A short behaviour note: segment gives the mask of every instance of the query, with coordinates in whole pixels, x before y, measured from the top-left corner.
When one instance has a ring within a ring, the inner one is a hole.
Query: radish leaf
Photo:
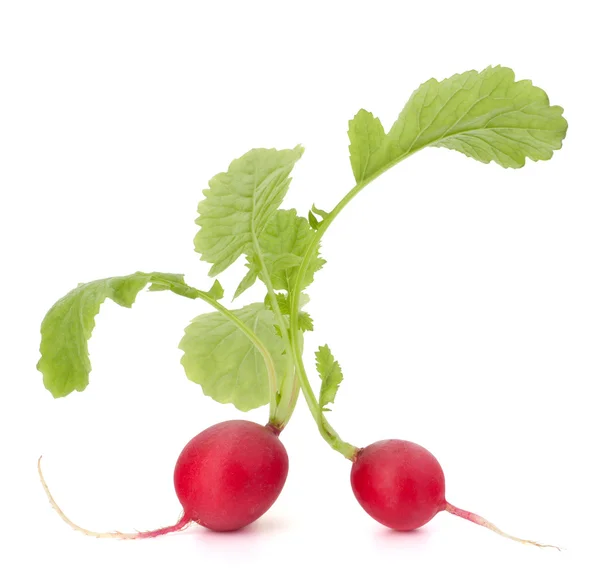
[[[283,293],[277,293],[276,296],[277,302],[281,313],[289,324],[290,307],[289,296]],[[307,331],[313,331],[314,325],[312,318],[306,311],[299,311],[299,316],[298,314],[299,321],[298,325],[300,330],[304,332]],[[300,296],[300,309],[309,302],[309,297],[304,293]],[[266,295],[264,303],[266,308],[272,310],[271,302],[269,295]]]
[[[196,221],[201,227],[195,238],[195,248],[201,255],[201,260],[213,263],[209,275],[214,276],[225,270],[243,254],[248,254],[253,244],[261,234],[270,217],[282,202],[290,183],[289,175],[296,162],[303,155],[303,148],[298,146],[292,150],[254,149],[232,162],[226,172],[218,174],[210,180],[208,189],[204,190],[205,198],[199,203],[198,210],[199,216]]]
[[[358,183],[380,170],[381,167],[391,162],[390,155],[386,147],[387,145],[385,131],[379,119],[374,117],[372,113],[361,109],[349,124],[350,154],[351,164],[355,178]]]
[[[297,270],[314,236],[315,232],[305,218],[298,216],[295,209],[276,211],[267,224],[259,239],[259,243],[274,289],[289,291],[296,282]],[[325,262],[316,251],[311,258],[306,272],[301,283],[301,289],[306,288],[314,279],[315,272],[321,268]],[[254,258],[249,258],[249,264],[256,264]]]
[[[319,347],[316,353],[316,366],[320,377],[322,381],[319,400],[319,405],[323,411],[327,411],[326,405],[334,402],[339,386],[343,380],[343,376],[340,365],[334,358],[328,346],[324,345]]]
[[[515,81],[514,72],[508,68],[497,66],[487,68],[481,72],[471,71],[455,75],[440,82],[434,79],[425,82],[414,92],[389,132],[385,134],[380,121],[367,111],[361,109],[349,124],[350,152],[351,163],[357,184],[389,168],[412,153],[429,146],[453,149],[484,163],[495,162],[503,167],[520,168],[528,157],[534,161],[551,159],[554,150],[560,149],[567,130],[567,123],[562,115],[563,109],[558,106],[550,106],[547,94],[528,80]]]
[[[298,216],[295,209],[288,210],[277,210],[270,218],[258,240],[259,247],[274,289],[290,291],[295,282],[298,268],[314,236],[314,232],[306,218]],[[260,261],[251,245],[247,259],[246,266],[249,270],[236,290],[236,297],[252,286],[257,278],[261,278]],[[312,256],[302,282],[302,289],[306,288],[314,279],[314,273],[326,263],[316,251]]]
[[[88,341],[95,325],[95,317],[98,313],[103,302],[108,298],[124,307],[131,307],[140,291],[150,282],[150,290],[171,290],[189,298],[196,298],[191,291],[196,291],[184,283],[183,275],[164,273],[143,273],[139,272],[131,275],[102,279],[79,285],[54,304],[43,319],[41,329],[40,359],[36,367],[43,375],[43,383],[55,398],[66,396],[74,391],[82,391],[88,386],[91,367],[88,350]]]
[[[253,286],[256,281],[258,277],[259,272],[258,263],[248,261],[246,264],[249,270],[240,283],[237,288],[234,295],[234,299],[239,296],[249,288]]]
[[[299,318],[299,327],[303,332],[308,331],[314,331],[314,325],[312,317],[308,313],[304,311],[300,311],[298,316]]]
[[[238,410],[247,411],[269,403],[269,389],[267,373],[263,357],[246,335],[233,323],[219,312],[200,315],[191,321],[178,347],[184,351],[181,361],[187,376],[190,380],[201,385],[204,394],[221,403],[232,403]],[[261,303],[255,303],[231,312],[254,332],[268,350],[274,360],[278,380],[282,379],[286,372],[283,340],[275,332],[275,315]]]

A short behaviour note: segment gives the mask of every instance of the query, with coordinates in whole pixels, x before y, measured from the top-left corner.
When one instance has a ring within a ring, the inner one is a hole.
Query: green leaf
[[[143,273],[139,272],[131,275],[98,280],[78,286],[54,304],[43,319],[41,329],[40,359],[36,367],[43,375],[44,385],[55,398],[66,396],[74,391],[82,391],[88,386],[91,367],[88,351],[88,341],[95,325],[95,317],[98,313],[103,302],[108,298],[124,307],[131,307],[137,295],[147,284],[151,283],[150,290],[176,290],[185,296],[189,296],[188,287],[183,280],[183,275],[164,273]]]
[[[240,410],[247,411],[269,403],[269,385],[264,359],[247,336],[236,325],[221,314],[217,312],[201,315],[195,318],[186,329],[179,346],[184,352],[181,362],[189,379],[201,385],[204,394],[221,403],[230,403]],[[284,376],[286,364],[283,340],[276,334],[274,326],[275,320],[274,314],[261,303],[255,303],[231,312],[253,331],[266,347],[274,360],[279,380]]]
[[[246,265],[249,270],[242,280],[238,286],[234,294],[234,300],[238,297],[249,288],[253,286],[256,281],[258,277],[258,263],[248,263]]]
[[[302,257],[291,253],[274,253],[266,252],[264,255],[266,265],[270,275],[276,275],[279,273],[299,267],[302,261]]]
[[[471,71],[455,75],[440,82],[434,79],[425,82],[414,92],[389,132],[385,135],[380,121],[367,111],[361,109],[349,125],[351,165],[358,183],[392,166],[405,157],[425,147],[443,147],[456,150],[483,163],[495,162],[504,167],[518,168],[524,166],[527,157],[535,161],[551,159],[554,150],[560,149],[567,130],[567,123],[562,115],[563,109],[558,106],[550,106],[547,94],[528,80],[515,81],[514,72],[508,68],[498,66],[487,68],[481,72]]]
[[[312,211],[308,211],[308,220],[310,225],[314,230],[318,230],[319,226],[321,225],[321,221],[318,221],[315,215]]]
[[[308,220],[310,225],[313,229],[318,230],[322,222],[331,214],[323,210],[319,209],[313,204],[312,208],[308,213]],[[320,216],[322,220],[320,222],[315,215]]]
[[[283,293],[276,293],[277,302],[281,313],[286,320],[286,324],[289,326],[289,322],[290,308],[288,295]],[[314,325],[312,318],[306,311],[300,311],[298,315],[298,324],[301,331],[313,331]],[[309,302],[309,298],[306,294],[302,293],[299,302],[299,308],[301,308]],[[272,310],[272,306],[269,294],[267,294],[264,301],[265,307]],[[280,333],[276,325],[276,330],[280,336]]]
[[[197,298],[198,290],[190,286],[185,283],[183,274],[152,273],[150,276],[151,283],[148,291],[163,291],[167,290],[184,297],[193,299]],[[218,281],[215,282],[207,294],[216,301],[223,296],[223,289]]]
[[[255,238],[259,237],[271,216],[280,205],[290,184],[289,175],[297,160],[302,156],[303,149],[300,145],[291,150],[259,149],[252,150],[230,164],[228,171],[217,175],[210,180],[208,189],[203,191],[205,198],[199,203],[198,210],[199,216],[196,221],[201,227],[195,238],[195,247],[197,252],[201,253],[201,259],[213,264],[209,274],[215,276],[227,268],[243,254],[249,254]]]
[[[314,331],[314,325],[312,317],[308,313],[304,311],[300,311],[298,315],[298,323],[300,330],[305,331]]]
[[[212,298],[217,301],[223,298],[224,294],[224,290],[222,286],[218,280],[215,280],[212,287],[209,289],[208,294]]]
[[[313,204],[311,210],[311,211],[317,215],[319,215],[322,219],[326,219],[330,214],[329,212],[319,209]]]
[[[339,386],[343,379],[343,375],[339,363],[335,361],[328,346],[324,345],[319,347],[316,353],[316,366],[322,382],[319,401],[320,408],[324,409],[327,404],[334,402]]]
[[[280,311],[283,315],[289,315],[290,311],[288,295],[283,293],[276,293],[276,297],[277,301]],[[267,293],[265,296],[264,303],[267,309],[272,310],[272,307],[270,295]]]
[[[274,289],[290,291],[296,281],[297,271],[308,248],[313,239],[315,232],[305,218],[298,216],[295,209],[288,210],[277,210],[268,222],[259,239],[259,244]],[[301,285],[302,290],[312,283],[315,272],[324,266],[325,262],[316,251],[309,264]],[[250,256],[247,263],[260,278],[260,274],[256,257]]]
[[[184,274],[162,273],[160,275],[156,273],[154,282],[151,283],[148,290],[151,291],[160,291],[171,290],[174,284],[185,284],[184,278]],[[145,273],[136,273],[136,275],[131,276],[141,275]],[[104,279],[107,280],[114,280],[112,279]]]
[[[361,109],[349,124],[350,156],[352,168],[356,181],[360,182],[379,170],[382,166],[388,162],[388,156],[384,151],[384,145],[386,138],[384,129],[379,119],[374,117],[372,113]]]

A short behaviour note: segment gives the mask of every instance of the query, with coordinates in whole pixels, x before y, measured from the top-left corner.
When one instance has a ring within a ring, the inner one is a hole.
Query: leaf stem
[[[296,368],[299,374],[300,385],[312,415],[322,436],[332,448],[351,460],[355,459],[358,448],[343,441],[327,421],[311,387],[302,359],[301,339],[297,336],[298,330],[299,302],[301,291],[301,285],[309,264],[319,247],[321,239],[333,221],[350,201],[363,189],[385,171],[415,152],[415,150],[404,155],[354,186],[322,221],[318,227],[299,267],[294,286],[290,294],[290,332],[292,347]]]
[[[288,376],[284,377],[281,385],[277,385],[275,393],[272,392],[271,400],[275,399],[275,405],[270,411],[269,423],[279,428],[281,431],[291,416],[293,409],[288,412],[287,404],[283,404],[280,408],[280,401],[283,391],[282,387],[294,370],[294,355],[292,345],[288,331],[288,327],[283,317],[263,255],[256,234],[253,232],[253,244],[255,252],[260,264],[263,281],[266,286],[271,303],[285,346],[287,357],[288,366],[287,371]],[[291,405],[295,407],[295,400],[292,400]]]
[[[296,372],[294,372],[294,377],[293,382],[290,386],[288,390],[288,395],[282,394],[281,401],[285,403],[284,401],[287,400],[287,403],[284,407],[284,411],[281,422],[284,427],[289,421],[295,409],[299,395],[300,389],[299,382],[299,378]]]
[[[300,385],[311,413],[316,423],[321,435],[330,446],[351,461],[354,461],[359,450],[356,446],[343,441],[326,419],[313,391],[311,386],[302,360],[301,355],[294,353],[295,362],[299,378]],[[294,333],[292,330],[292,338],[294,338]]]
[[[301,340],[298,334],[298,328],[299,300],[301,292],[301,284],[308,267],[309,262],[314,255],[325,232],[333,220],[341,211],[371,180],[370,179],[356,185],[338,204],[322,222],[317,230],[311,243],[308,248],[300,265],[292,292],[290,294],[290,331],[292,350],[301,388],[309,408],[321,435],[330,446],[350,460],[354,460],[358,451],[357,447],[343,441],[328,422],[318,402],[310,384],[302,358]]]
[[[321,239],[333,221],[340,213],[351,201],[355,197],[367,186],[385,172],[412,155],[419,151],[423,147],[418,147],[407,152],[391,161],[369,177],[360,181],[343,197],[329,214],[324,217],[317,229],[299,267],[295,283],[292,291],[290,294],[290,324],[292,332],[298,330],[299,299],[301,292],[301,284],[307,270],[310,261],[318,249]]]

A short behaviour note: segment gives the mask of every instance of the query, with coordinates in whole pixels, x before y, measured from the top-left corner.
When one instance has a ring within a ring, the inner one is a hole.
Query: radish
[[[185,446],[176,463],[174,475],[175,490],[187,518],[215,531],[231,531],[239,529],[253,522],[265,513],[277,499],[285,483],[288,471],[288,457],[284,447],[272,428],[246,421],[230,421],[217,424],[200,433]]]
[[[359,451],[351,471],[351,483],[354,494],[360,504],[370,516],[384,525],[400,531],[409,531],[420,527],[428,522],[440,511],[445,508],[445,483],[443,471],[439,463],[428,451],[414,443],[400,440],[383,440],[375,443]]]
[[[305,150],[299,145],[291,149],[253,149],[231,162],[227,170],[211,178],[198,205],[198,230],[193,243],[202,261],[210,264],[209,276],[216,277],[244,256],[246,272],[232,295],[234,300],[260,280],[266,289],[255,302],[232,310],[220,302],[225,291],[217,279],[207,292],[188,285],[181,273],[141,272],[82,283],[54,304],[42,321],[39,368],[45,386],[56,399],[87,388],[91,369],[87,346],[101,305],[108,298],[123,307],[131,307],[141,289],[168,291],[185,298],[207,302],[214,311],[192,318],[179,345],[185,375],[218,403],[228,403],[245,412],[269,404],[269,415],[266,427],[243,421],[222,422],[202,432],[186,445],[177,462],[174,475],[175,490],[183,508],[182,518],[173,526],[143,533],[93,533],[72,523],[54,502],[38,464],[41,481],[53,507],[73,528],[98,537],[147,538],[182,529],[194,521],[214,531],[233,531],[253,522],[266,512],[279,496],[288,472],[288,457],[278,437],[291,418],[301,390],[321,435],[331,447],[352,461],[351,484],[358,502],[374,519],[395,530],[408,531],[423,526],[441,511],[448,511],[517,541],[544,546],[507,535],[481,517],[446,502],[444,472],[435,458],[425,449],[409,441],[388,440],[360,449],[342,440],[325,417],[343,379],[341,367],[326,344],[316,351],[316,367],[322,382],[319,397],[315,396],[304,363],[305,334],[314,330],[314,321],[304,308],[310,300],[305,291],[326,262],[320,257],[321,240],[336,218],[357,195],[379,176],[424,148],[448,148],[484,163],[494,162],[505,168],[522,168],[527,160],[548,160],[561,146],[568,127],[561,106],[551,105],[545,92],[527,80],[516,82],[513,70],[499,65],[478,72],[472,70],[438,81],[432,78],[415,90],[395,122],[387,132],[378,117],[362,108],[348,124],[350,162],[356,183],[329,212],[313,205],[305,218],[294,209],[280,209],[291,182],[290,174]],[[390,315],[389,336],[397,328],[389,305],[380,300],[383,285],[376,280],[380,269],[370,266],[374,274],[371,290],[360,294],[372,298],[374,309]],[[377,224],[376,210],[355,231],[365,242],[370,236],[369,225]],[[351,293],[353,281],[349,272],[342,294]],[[345,328],[358,332],[351,311]],[[382,360],[376,353],[365,359]]]
[[[129,539],[149,538],[181,530],[194,522],[214,531],[232,531],[240,529],[255,521],[271,507],[282,491],[288,472],[288,455],[274,428],[247,421],[235,420],[215,424],[194,437],[183,449],[175,465],[174,476],[175,491],[183,509],[183,514],[175,525],[151,531],[135,533],[110,532],[102,533],[90,531],[75,524],[64,514],[54,500],[44,479],[39,461],[38,467],[43,485],[51,504],[63,519],[76,530],[90,536]]]
[[[390,528],[400,531],[410,531],[425,525],[438,513],[444,510],[482,526],[512,540],[541,547],[556,547],[518,538],[503,532],[487,520],[475,514],[458,508],[447,502],[445,498],[445,479],[443,471],[438,461],[428,450],[410,441],[391,439],[376,442],[367,447],[357,451],[351,472],[351,484],[355,497],[366,512],[377,521]]]

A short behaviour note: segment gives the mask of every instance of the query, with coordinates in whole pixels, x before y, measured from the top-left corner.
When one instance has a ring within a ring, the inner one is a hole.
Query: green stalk
[[[299,301],[301,290],[301,284],[307,269],[309,262],[318,248],[321,238],[333,220],[350,201],[353,197],[357,195],[367,183],[365,182],[356,186],[341,200],[328,217],[323,220],[316,233],[300,265],[293,289],[290,294],[290,333],[293,356],[302,392],[320,433],[326,442],[334,449],[352,461],[356,458],[358,448],[342,440],[326,419],[322,410],[311,387],[302,358],[301,340],[298,334],[298,323]]]
[[[284,411],[281,424],[285,427],[289,421],[295,409],[299,395],[300,389],[299,382],[299,378],[296,372],[294,372],[294,376],[292,384],[285,388],[285,392],[282,391],[280,404],[283,404]]]
[[[295,353],[294,356],[301,387],[310,411],[316,423],[321,435],[330,446],[351,461],[354,461],[358,452],[359,448],[342,440],[326,419],[313,391],[311,386],[301,357]]]
[[[288,364],[287,373],[289,375],[294,371],[294,355],[292,345],[288,331],[288,327],[282,315],[267,267],[255,233],[253,231],[253,242],[255,251],[260,264],[263,280],[266,286],[271,303],[285,346]],[[281,400],[282,396],[287,393],[283,387],[286,381],[285,376],[281,385],[278,385],[275,393],[275,406],[270,412],[269,423],[280,431],[281,431],[291,416],[296,400],[293,399],[289,405],[285,403],[285,400]],[[288,406],[293,406],[290,412]]]
[[[355,459],[358,448],[342,440],[327,421],[311,387],[302,359],[302,349],[301,340],[298,336],[298,326],[299,300],[301,292],[301,284],[307,270],[310,261],[318,249],[321,239],[333,221],[358,193],[385,171],[419,150],[420,148],[408,152],[404,155],[356,185],[346,194],[329,214],[320,224],[309,246],[299,267],[295,283],[290,295],[290,334],[294,360],[298,374],[301,388],[311,413],[322,436],[332,448],[351,460]]]

